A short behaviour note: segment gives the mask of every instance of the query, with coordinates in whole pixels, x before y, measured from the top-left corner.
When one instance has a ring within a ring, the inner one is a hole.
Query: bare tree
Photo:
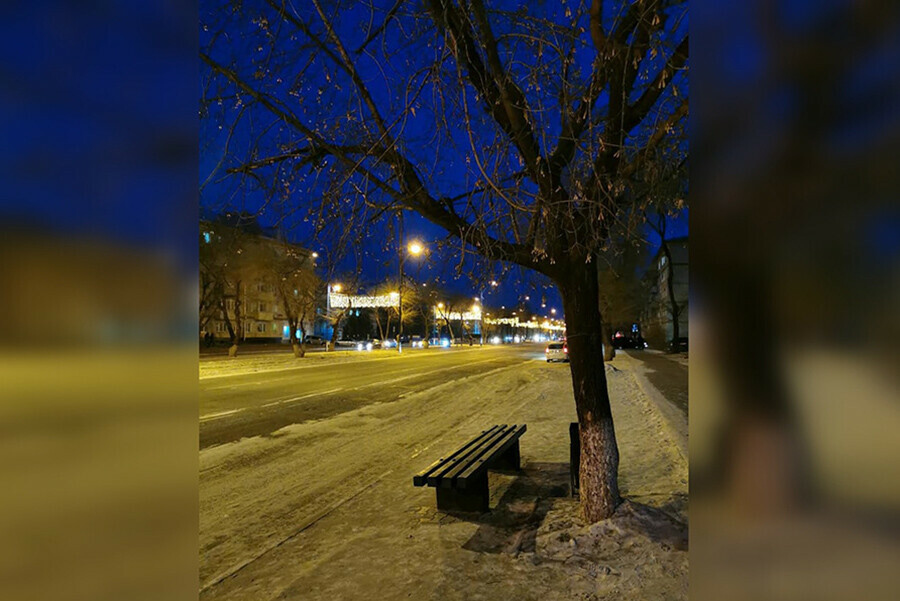
[[[243,182],[269,182],[262,190],[300,189],[310,218],[348,229],[398,211],[414,212],[447,230],[462,265],[471,257],[517,264],[550,277],[561,292],[569,336],[570,364],[581,436],[581,504],[590,522],[611,516],[619,502],[617,445],[602,359],[596,352],[603,340],[595,257],[605,245],[612,225],[639,213],[631,208],[648,201],[638,184],[646,165],[658,159],[655,149],[675,135],[688,110],[683,84],[688,55],[684,2],[659,0],[548,6],[539,17],[524,8],[512,11],[488,6],[484,1],[424,0],[423,4],[400,3],[390,10],[346,1],[284,4],[279,0],[265,0],[256,5],[231,3],[228,11],[214,8],[202,15],[205,88],[201,113],[212,136],[243,130],[250,147],[225,157],[223,164]]]
[[[215,317],[223,321],[230,339],[229,356],[236,356],[241,341],[244,337],[244,316],[243,305],[247,281],[252,278],[253,270],[252,263],[258,252],[257,245],[252,241],[252,236],[241,228],[221,222],[213,224],[209,231],[201,232],[199,256],[201,287],[207,291],[201,297],[201,310],[208,320]]]
[[[306,348],[305,339],[306,327],[314,321],[321,288],[321,283],[314,273],[311,254],[295,245],[281,242],[270,247],[270,255],[266,263],[269,277],[276,291],[288,322],[292,349],[295,356],[301,358],[305,356]]]
[[[608,361],[614,359],[614,349],[611,343],[612,332],[616,327],[629,324],[637,320],[645,300],[645,296],[639,274],[639,269],[643,267],[646,244],[636,239],[628,239],[612,245],[604,252],[599,255],[597,262],[601,312],[604,317],[604,360]]]
[[[679,325],[681,316],[686,308],[686,304],[679,303],[675,291],[675,264],[666,234],[667,226],[667,215],[661,207],[657,207],[655,214],[647,217],[647,222],[651,228],[660,237],[660,250],[665,258],[667,307],[672,324],[672,333],[670,341],[670,348],[677,348],[677,341],[681,335]]]

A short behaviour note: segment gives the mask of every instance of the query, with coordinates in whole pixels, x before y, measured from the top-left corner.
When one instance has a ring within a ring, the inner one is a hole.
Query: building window
[[[226,330],[225,324],[222,322],[216,322],[215,327],[215,331],[218,332],[225,332]]]
[[[258,305],[258,311],[261,312],[265,312],[266,310],[266,304],[263,302],[259,302]]]
[[[257,332],[260,333],[264,333],[266,330],[266,324],[261,322],[257,324]]]

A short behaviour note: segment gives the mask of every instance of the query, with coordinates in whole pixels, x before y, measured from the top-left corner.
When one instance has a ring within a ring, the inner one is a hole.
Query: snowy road
[[[317,362],[294,359],[291,368],[200,379],[200,448],[238,440],[244,437],[269,434],[285,426],[328,417],[375,403],[393,402],[411,391],[420,391],[453,380],[541,358],[543,347],[539,345],[466,347],[450,349],[409,350],[400,355],[388,351],[372,354],[351,354],[348,362]]]

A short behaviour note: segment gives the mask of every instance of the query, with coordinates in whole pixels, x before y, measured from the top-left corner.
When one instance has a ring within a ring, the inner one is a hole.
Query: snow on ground
[[[620,450],[620,489],[626,500],[612,519],[590,526],[581,521],[577,501],[568,497],[568,424],[576,418],[568,365],[532,361],[410,392],[396,402],[373,405],[322,420],[288,426],[273,434],[204,449],[200,455],[200,569],[202,598],[209,599],[566,599],[687,599],[687,462],[680,451],[679,430],[671,427],[635,379],[636,361],[621,354],[607,370]],[[523,469],[519,474],[490,473],[492,512],[477,516],[448,515],[436,510],[434,488],[413,488],[412,475],[494,423],[526,423],[529,429],[520,440]]]

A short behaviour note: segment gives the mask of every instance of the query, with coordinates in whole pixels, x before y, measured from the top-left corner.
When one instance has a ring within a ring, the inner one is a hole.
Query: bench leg
[[[477,512],[481,513],[489,511],[489,498],[488,475],[486,469],[484,474],[475,479],[468,480],[466,489],[436,487],[437,499],[437,508],[442,511],[455,512]]]
[[[518,438],[511,447],[495,460],[491,467],[492,469],[517,471],[520,470],[520,455],[519,442]]]

